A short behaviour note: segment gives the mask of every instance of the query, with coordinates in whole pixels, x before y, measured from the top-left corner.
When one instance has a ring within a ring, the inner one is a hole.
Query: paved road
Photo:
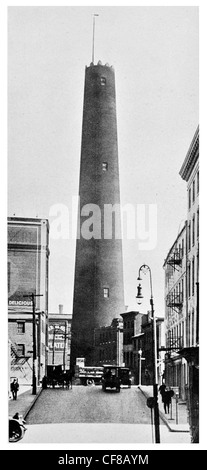
[[[135,387],[128,389],[122,389],[120,393],[113,391],[103,392],[99,386],[92,387],[74,386],[73,390],[55,389],[48,389],[43,391],[27,417],[27,430],[23,440],[19,442],[21,445],[31,443],[38,443],[42,444],[47,443],[107,443],[111,444],[118,443],[129,443],[138,444],[143,443],[150,444],[154,443],[154,426],[151,425],[151,412],[146,405],[146,400],[142,393]],[[190,439],[188,433],[182,433],[170,432],[162,421],[160,421],[160,429],[161,443],[169,443],[190,444]]]
[[[89,387],[79,386],[74,386],[72,390],[57,388],[44,390],[41,394],[34,407],[29,414],[27,418],[27,424],[54,423],[136,423],[151,424],[151,416],[149,408],[146,405],[146,399],[136,387],[129,388],[122,388],[119,394],[115,390],[110,390],[103,392],[100,386],[93,386]]]

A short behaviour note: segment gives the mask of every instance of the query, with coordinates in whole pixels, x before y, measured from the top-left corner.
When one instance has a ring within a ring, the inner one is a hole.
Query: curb
[[[166,425],[168,427],[169,431],[174,432],[179,432],[188,433],[191,431],[187,429],[178,429],[172,428],[168,421],[168,420],[163,413],[163,412],[160,411],[160,407],[159,409],[159,415],[162,420]],[[138,385],[138,388],[145,397],[146,398],[148,398],[148,396]]]
[[[43,389],[41,388],[37,394],[34,398],[34,399],[31,404],[30,404],[26,410],[23,415],[23,419],[26,420],[26,418],[29,413],[33,407],[39,397],[42,392]]]

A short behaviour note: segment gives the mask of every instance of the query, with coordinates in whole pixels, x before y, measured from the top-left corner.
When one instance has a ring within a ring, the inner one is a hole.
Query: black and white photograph
[[[61,5],[7,5],[7,203],[6,226],[7,246],[6,301],[8,338],[3,352],[8,358],[6,377],[8,384],[8,449],[29,449],[32,445],[53,449],[58,445],[91,449],[101,445],[105,448],[163,448],[195,449],[202,441],[199,407],[199,339],[201,328],[199,299],[199,5],[71,5],[65,2]],[[103,457],[103,464],[143,464],[144,457],[134,455],[117,456],[113,462],[108,454]],[[85,461],[72,461],[73,457],[60,454],[59,464],[83,464],[87,467],[96,468],[88,456]]]

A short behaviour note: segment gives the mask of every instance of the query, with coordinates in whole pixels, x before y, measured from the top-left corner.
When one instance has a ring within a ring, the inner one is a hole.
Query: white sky
[[[123,241],[125,295],[125,303],[131,308],[137,308],[135,300],[138,270],[141,264],[148,263],[152,269],[155,310],[157,315],[164,315],[164,272],[162,268],[165,256],[177,236],[180,227],[187,214],[186,184],[178,174],[198,124],[198,10],[197,6],[159,7],[96,6],[78,7],[51,6],[29,7],[9,7],[8,55],[8,215],[49,218],[49,210],[53,204],[65,204],[70,211],[72,199],[78,192],[85,65],[91,63],[92,16],[94,12],[100,15],[96,22],[95,61],[107,62],[115,67],[120,176],[121,204],[157,204],[158,216],[158,236],[156,249],[149,251],[138,251],[138,240]],[[49,308],[52,313],[58,311],[58,304],[63,304],[65,313],[72,313],[75,248],[75,240],[54,240],[50,239]],[[150,293],[147,285],[142,294],[148,298]]]

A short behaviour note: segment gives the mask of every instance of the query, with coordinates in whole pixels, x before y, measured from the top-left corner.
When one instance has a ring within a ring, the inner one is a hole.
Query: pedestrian
[[[16,400],[17,399],[17,395],[19,388],[19,386],[18,379],[15,378],[11,384],[11,390],[13,398],[13,400]]]
[[[42,380],[42,387],[43,389],[47,389],[47,378],[45,375]]]
[[[70,369],[66,374],[66,379],[65,377],[66,384],[66,388],[71,389],[72,389],[72,372]]]
[[[162,397],[162,399],[166,389],[166,386],[164,383],[160,385],[159,390],[160,394]],[[163,399],[162,400],[163,402]]]
[[[169,413],[170,406],[172,397],[174,394],[173,390],[165,390],[165,391],[163,394],[162,402],[163,400],[165,414]]]

